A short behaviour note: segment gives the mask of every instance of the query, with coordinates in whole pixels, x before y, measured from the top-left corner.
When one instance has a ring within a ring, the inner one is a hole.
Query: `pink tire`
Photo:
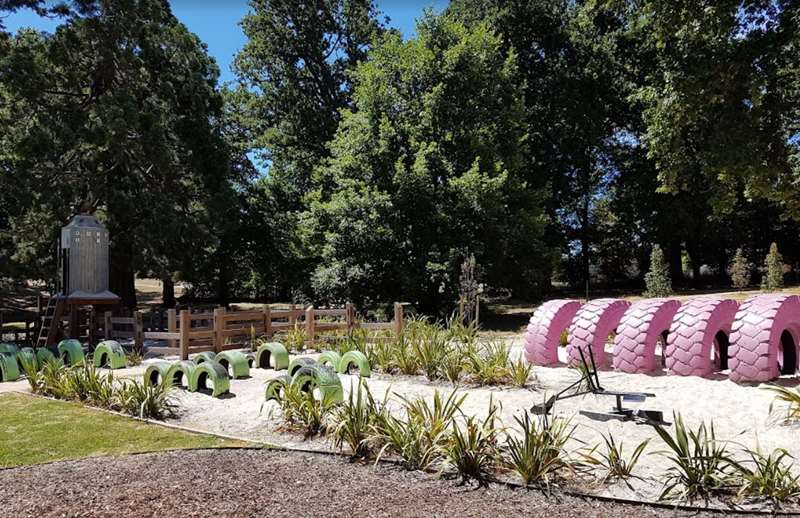
[[[546,365],[558,363],[558,348],[563,331],[567,329],[574,316],[582,305],[576,300],[557,299],[546,302],[539,306],[530,319],[524,341],[525,356],[528,362],[537,365]]]
[[[597,366],[601,367],[606,365],[604,349],[609,335],[616,330],[623,315],[630,305],[629,301],[616,299],[597,299],[588,302],[575,314],[569,329],[569,340],[567,348],[570,363],[574,365],[580,364],[579,348],[583,350],[584,354],[588,359],[588,348],[591,347]]]
[[[631,373],[648,373],[657,370],[655,350],[658,340],[668,333],[673,318],[680,306],[680,301],[669,299],[646,299],[635,302],[625,312],[617,328],[614,344],[613,363],[616,370]]]
[[[757,295],[745,301],[740,307],[733,322],[729,351],[730,379],[736,382],[765,381],[777,378],[781,373],[794,373],[797,368],[797,346],[800,335],[800,297],[793,295],[776,295]]]
[[[723,358],[723,367],[731,353],[728,347],[720,347],[722,341],[727,345],[733,323],[739,304],[731,299],[697,298],[685,302],[675,315],[669,331],[666,349],[666,366],[669,373],[684,376],[709,376],[716,370],[711,357],[712,349],[718,358]]]

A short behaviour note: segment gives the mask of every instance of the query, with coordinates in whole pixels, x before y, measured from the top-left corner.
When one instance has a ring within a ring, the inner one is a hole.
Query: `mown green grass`
[[[67,459],[73,459],[92,456],[114,455],[185,448],[204,448],[245,446],[250,444],[200,434],[196,434],[145,423],[132,419],[95,410],[76,403],[48,400],[22,394],[0,394],[0,468],[13,467]]]

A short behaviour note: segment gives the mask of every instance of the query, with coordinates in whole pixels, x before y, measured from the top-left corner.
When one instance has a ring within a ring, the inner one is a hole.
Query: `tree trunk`
[[[173,279],[169,276],[167,276],[162,279],[163,286],[162,291],[162,305],[167,308],[174,308],[176,303],[175,296],[175,288]]]
[[[110,250],[110,290],[121,298],[124,306],[131,309],[135,309],[137,304],[135,285],[135,273],[133,267],[132,253],[131,251],[132,247],[126,243],[116,243]]]
[[[669,244],[667,252],[668,256],[667,255],[670,269],[670,275],[672,280],[673,286],[680,286],[684,285],[684,279],[682,271],[682,254],[681,243],[677,241],[674,241]]]

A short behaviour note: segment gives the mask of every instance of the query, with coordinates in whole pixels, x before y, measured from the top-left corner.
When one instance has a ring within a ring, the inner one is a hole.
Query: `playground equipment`
[[[210,390],[212,397],[218,397],[229,392],[230,386],[227,369],[217,362],[212,360],[207,360],[198,365],[191,375],[189,389],[191,392],[204,391]],[[209,381],[213,387],[208,388]]]
[[[341,360],[341,356],[337,352],[333,351],[324,351],[317,360],[320,365],[327,365],[338,371],[340,364]]]
[[[57,347],[60,359],[64,362],[65,365],[74,366],[78,366],[83,365],[85,359],[83,349],[80,343],[76,340],[72,339],[62,340]]]
[[[113,369],[117,369],[124,368],[127,364],[127,358],[124,350],[118,342],[111,340],[107,340],[98,344],[93,354],[94,367],[107,367]]]
[[[272,380],[267,384],[265,392],[265,400],[268,401],[274,400],[278,401],[283,397],[283,393],[286,387],[290,385],[292,381],[292,377],[287,374],[285,374]]]
[[[647,299],[631,304],[626,301],[611,299],[597,299],[581,306],[577,300],[556,300],[544,303],[532,315],[525,337],[525,357],[531,364],[548,365],[558,362],[558,346],[567,321],[571,318],[568,331],[566,360],[573,365],[580,365],[580,351],[587,355],[590,348],[599,368],[606,365],[605,358],[609,353],[614,370],[632,373],[649,373],[662,368],[656,363],[658,343],[662,345],[661,362],[670,374],[706,376],[729,369],[729,379],[738,382],[755,382],[772,380],[781,375],[795,374],[799,368],[800,320],[800,295],[762,294],[750,298],[740,306],[733,300],[710,297],[700,297],[681,302],[667,299]],[[613,352],[606,352],[606,344],[611,334],[614,340]]]
[[[304,357],[299,357],[292,360],[288,367],[288,374],[293,377],[298,370],[304,367],[310,367],[317,366],[318,362],[312,358]]]
[[[635,411],[622,406],[623,401],[643,402],[649,397],[655,397],[655,394],[640,392],[610,391],[601,386],[592,348],[587,348],[588,362],[582,348],[577,351],[581,367],[581,377],[576,381],[549,398],[540,404],[533,405],[530,412],[540,415],[549,414],[557,401],[589,394],[600,396],[610,396],[615,398],[615,405],[607,412],[599,412],[580,410],[581,414],[592,419],[603,421],[614,419],[624,421],[635,421],[640,423],[670,425],[663,420],[663,411],[639,409]]]
[[[144,383],[153,386],[157,385],[163,382],[172,384],[172,380],[169,375],[169,372],[172,366],[171,362],[161,361],[159,362],[151,363],[144,372],[143,379]]]
[[[214,360],[224,367],[232,379],[246,378],[250,376],[250,369],[247,356],[243,353],[238,351],[225,351],[217,354]]]
[[[194,373],[198,366],[196,363],[188,360],[174,362],[167,372],[167,377],[170,381],[171,386],[190,389],[191,385],[190,379],[191,380]]]
[[[25,367],[26,362],[31,368],[38,370],[39,367],[34,349],[27,347],[23,347],[18,351],[16,355],[16,359],[18,364],[19,372],[22,373],[26,372]]]
[[[288,368],[289,364],[289,357],[288,352],[282,344],[277,342],[269,342],[260,346],[256,353],[255,362],[255,366],[262,369],[268,369],[272,366],[276,370],[282,370]]]
[[[214,361],[216,357],[215,353],[209,351],[205,351],[197,354],[192,359],[194,363],[199,365],[206,361]]]
[[[371,371],[369,362],[365,355],[359,351],[349,351],[342,356],[338,367],[338,372],[343,374],[348,373],[352,367],[358,368],[359,376],[362,377],[371,377]]]
[[[314,365],[302,367],[293,375],[291,384],[294,386],[299,386],[302,391],[307,392],[313,392],[316,398],[321,400],[327,404],[337,403],[343,401],[343,390],[339,376],[331,367],[327,366]]]
[[[16,345],[12,344],[4,343],[0,343],[0,353],[5,353],[9,354],[16,355],[19,350],[19,349]]]
[[[37,365],[40,370],[44,366],[46,362],[51,361],[58,361],[57,349],[54,354],[54,351],[48,348],[41,347],[36,349],[36,353]]]
[[[19,377],[20,374],[18,365],[16,355],[9,352],[0,352],[0,382],[9,381],[16,381]]]

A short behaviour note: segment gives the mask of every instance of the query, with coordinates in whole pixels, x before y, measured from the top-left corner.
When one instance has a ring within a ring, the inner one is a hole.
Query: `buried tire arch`
[[[524,354],[529,363],[537,365],[550,365],[558,362],[558,350],[562,333],[568,329],[575,315],[581,307],[580,301],[569,299],[555,299],[544,303],[538,307],[530,319],[524,339]]]
[[[658,341],[662,340],[662,360],[665,356],[667,339],[673,319],[681,304],[678,300],[661,298],[640,300],[634,303],[626,310],[619,323],[614,341],[613,364],[615,370],[630,373],[648,373],[657,370],[656,357],[656,348]]]
[[[740,306],[734,321],[730,338],[729,352],[730,380],[737,382],[755,382],[772,380],[783,374],[794,374],[798,367],[798,351],[797,347],[800,342],[800,297],[793,295],[770,294],[751,297]]]
[[[587,352],[590,346],[597,366],[607,366],[605,355],[605,345],[610,334],[616,331],[622,317],[630,305],[629,301],[617,299],[597,299],[588,302],[576,313],[569,328],[569,335],[567,347],[569,362],[574,365],[580,364],[581,359],[579,351]]]
[[[739,305],[734,299],[706,298],[701,297],[685,301],[674,317],[668,335],[665,354],[667,371],[671,374],[686,376],[709,376],[716,370],[727,369],[730,352],[728,344],[733,324]],[[716,360],[712,362],[712,353]]]

